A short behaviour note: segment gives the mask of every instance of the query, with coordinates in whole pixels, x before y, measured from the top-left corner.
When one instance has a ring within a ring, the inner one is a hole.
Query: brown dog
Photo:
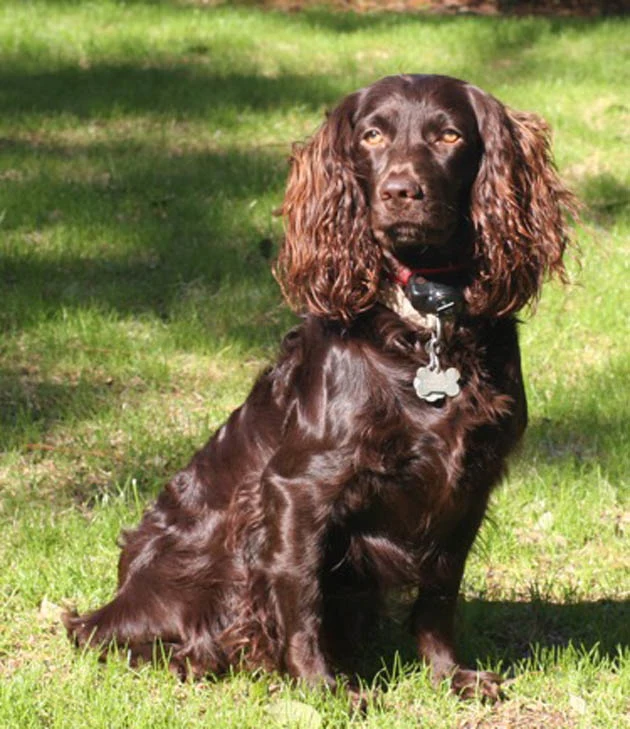
[[[296,148],[285,200],[286,236],[276,271],[288,301],[307,317],[284,341],[278,362],[259,378],[247,400],[167,486],[136,529],[125,534],[116,597],[90,615],[66,615],[65,624],[78,645],[124,645],[134,659],[150,657],[156,640],[165,644],[173,668],[200,675],[238,665],[278,669],[308,681],[334,683],[333,669],[343,665],[358,641],[365,640],[386,589],[413,585],[419,592],[410,619],[419,657],[430,664],[437,679],[451,675],[454,689],[467,696],[478,687],[489,696],[496,696],[499,676],[461,667],[453,643],[454,610],[465,561],[483,518],[490,493],[504,473],[506,458],[524,431],[527,418],[514,313],[536,297],[547,274],[565,275],[562,260],[566,242],[563,210],[573,203],[551,164],[547,126],[536,116],[511,111],[477,88],[446,76],[390,76],[344,99],[309,143]]]

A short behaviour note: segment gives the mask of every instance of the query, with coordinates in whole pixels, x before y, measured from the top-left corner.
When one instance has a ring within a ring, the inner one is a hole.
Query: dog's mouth
[[[374,232],[376,239],[391,256],[401,264],[411,269],[459,270],[471,260],[470,239],[465,230],[458,230],[456,225],[445,227],[432,227],[406,222],[398,222]]]
[[[453,237],[454,226],[434,226],[404,221],[374,229],[376,238],[396,255],[400,252],[406,251],[418,255],[428,248],[447,248]]]
[[[431,235],[432,231],[425,226],[407,222],[400,222],[385,228],[383,232],[387,238],[391,241],[394,246],[401,245],[401,246],[410,245],[426,245],[434,235]]]

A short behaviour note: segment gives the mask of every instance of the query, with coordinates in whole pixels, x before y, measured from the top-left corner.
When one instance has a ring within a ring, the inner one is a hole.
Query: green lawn
[[[592,21],[328,13],[323,10],[285,14],[195,2],[4,0],[0,5],[0,677],[0,726],[9,728],[174,727],[440,727],[446,728],[630,727],[630,521],[629,488],[627,243],[630,226],[630,63],[624,55],[630,23],[619,19]],[[58,622],[59,606],[70,601],[85,610],[110,597],[115,586],[116,538],[122,526],[132,525],[160,487],[243,399],[257,371],[273,356],[280,337],[292,321],[269,271],[281,234],[281,223],[272,215],[282,198],[290,143],[309,135],[339,97],[384,75],[403,71],[438,72],[467,78],[515,107],[538,111],[553,124],[558,167],[584,202],[583,220],[577,232],[583,264],[571,263],[576,285],[548,288],[536,316],[521,329],[532,422],[524,446],[494,504],[468,565],[460,614],[462,654],[509,675],[508,700],[494,707],[457,701],[410,663],[409,643],[394,622],[378,637],[381,696],[365,717],[349,714],[344,698],[305,692],[274,676],[237,676],[221,681],[180,684],[161,668],[128,669],[120,659],[104,664],[71,648]]]

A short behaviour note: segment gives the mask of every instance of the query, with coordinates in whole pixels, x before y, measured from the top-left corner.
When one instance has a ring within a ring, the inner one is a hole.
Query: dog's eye
[[[382,133],[377,129],[368,129],[363,135],[362,139],[367,145],[371,146],[375,146],[381,144],[384,140]]]
[[[439,140],[448,144],[453,144],[461,139],[461,135],[456,131],[452,129],[446,129],[440,134]]]

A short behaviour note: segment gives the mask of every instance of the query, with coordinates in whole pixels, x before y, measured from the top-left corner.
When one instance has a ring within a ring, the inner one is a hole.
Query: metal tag
[[[460,388],[458,382],[460,378],[460,373],[456,368],[451,367],[443,371],[439,368],[433,369],[423,366],[418,369],[413,383],[417,396],[428,402],[435,402],[447,396],[453,397],[459,394]]]

